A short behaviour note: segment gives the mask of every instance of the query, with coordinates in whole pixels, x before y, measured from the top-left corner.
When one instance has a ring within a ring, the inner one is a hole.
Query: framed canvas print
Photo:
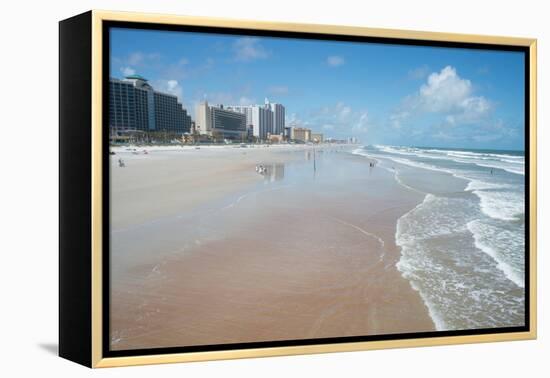
[[[526,339],[536,338],[536,40],[530,39],[390,30],[324,25],[272,23],[177,16],[91,11],[60,22],[60,356],[84,365],[98,367]]]

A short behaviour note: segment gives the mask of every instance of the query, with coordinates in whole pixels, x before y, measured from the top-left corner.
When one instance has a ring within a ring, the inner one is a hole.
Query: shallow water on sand
[[[396,240],[403,252],[397,267],[421,295],[429,309],[438,330],[447,330],[523,326],[525,321],[525,272],[524,157],[522,153],[505,151],[447,150],[442,149],[378,146],[368,146],[354,151],[356,154],[377,159],[380,167],[394,172],[396,179],[409,188],[425,195],[422,203],[399,219],[396,230]]]
[[[394,238],[396,220],[424,198],[401,187],[386,170],[370,167],[362,158],[340,149],[308,150],[302,151],[273,153],[251,157],[250,171],[257,165],[265,167],[265,175],[258,175],[256,183],[178,212],[129,225],[125,222],[111,230],[112,347],[116,349],[218,343],[430,331],[434,329],[426,307],[419,296],[395,268],[399,255]]]

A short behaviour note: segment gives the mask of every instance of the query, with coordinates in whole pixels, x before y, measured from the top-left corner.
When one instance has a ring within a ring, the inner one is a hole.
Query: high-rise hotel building
[[[215,139],[224,139],[242,141],[246,140],[247,136],[247,119],[246,114],[227,108],[222,105],[214,106],[209,105],[207,100],[198,104],[196,110],[196,126],[200,133],[212,136]]]
[[[304,142],[308,142],[311,141],[311,129],[307,128],[299,127],[293,127],[291,131],[291,139],[300,141]]]
[[[270,103],[266,98],[265,103],[271,110],[273,114],[273,125],[272,129],[271,134],[278,135],[283,135],[285,126],[285,108],[282,104],[274,103]]]
[[[239,106],[228,106],[228,109],[244,114],[246,117],[246,125],[253,128],[252,129],[253,136],[263,141],[267,139],[273,127],[273,114],[270,108],[266,106],[255,105]]]
[[[254,136],[262,141],[267,140],[269,135],[282,135],[284,131],[285,119],[285,109],[283,105],[274,103],[270,103],[266,98],[264,105],[248,105],[244,106],[240,105],[232,105],[227,107],[227,108],[246,115],[246,121],[247,125],[252,127]]]
[[[191,118],[178,100],[176,96],[154,90],[144,77],[137,75],[131,75],[122,80],[111,78],[109,84],[109,124],[112,131],[142,131],[146,132],[159,131],[182,134],[191,130]]]

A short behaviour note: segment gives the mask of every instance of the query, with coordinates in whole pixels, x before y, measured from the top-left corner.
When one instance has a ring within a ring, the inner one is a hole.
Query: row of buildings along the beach
[[[285,107],[281,104],[275,103],[271,103],[266,99],[264,105],[211,105],[206,101],[199,103],[196,108],[196,121],[195,119],[196,130],[199,134],[208,135],[216,139],[268,141],[282,141],[285,127]]]
[[[266,100],[262,105],[212,105],[205,101],[196,106],[195,121],[193,121],[187,111],[178,100],[177,96],[155,90],[146,79],[138,75],[131,75],[122,80],[111,78],[109,84],[109,119],[111,142],[172,140],[176,139],[188,142],[221,142],[225,141],[246,142],[263,142],[276,143],[287,141],[321,143],[325,142],[323,134],[314,132],[308,128],[285,125],[285,107],[279,103],[273,103]]]
[[[285,136],[288,140],[292,140],[304,142],[322,143],[325,141],[323,133],[314,133],[311,129],[303,127],[291,127],[293,126],[285,128]]]

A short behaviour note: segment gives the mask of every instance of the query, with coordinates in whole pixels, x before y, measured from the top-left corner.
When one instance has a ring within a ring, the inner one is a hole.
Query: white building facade
[[[246,120],[247,126],[252,126],[253,132],[253,136],[262,141],[267,140],[269,134],[273,134],[274,114],[269,105],[249,105],[245,106],[239,105],[235,106],[229,106],[226,108],[246,115]]]
[[[227,139],[243,141],[246,137],[247,129],[247,119],[246,115],[231,108],[224,108],[223,105],[211,106],[205,101],[198,104],[196,110],[196,126],[200,134],[210,135],[216,139]]]
[[[283,135],[285,126],[285,108],[282,104],[276,103],[270,103],[266,98],[265,103],[266,107],[269,107],[273,114],[273,125],[272,129],[271,134],[279,135]]]
[[[210,108],[208,103],[209,102],[206,101],[199,103],[196,107],[195,123],[197,131],[201,134],[209,134],[211,131],[211,119]]]

